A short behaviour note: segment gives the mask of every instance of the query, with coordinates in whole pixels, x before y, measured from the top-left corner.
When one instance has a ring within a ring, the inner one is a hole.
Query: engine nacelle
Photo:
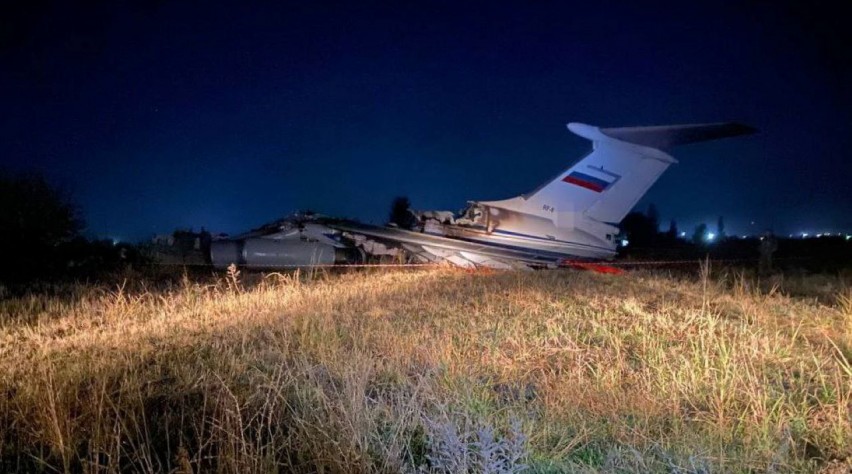
[[[337,249],[330,245],[318,242],[308,242],[299,240],[289,239],[250,238],[243,240],[224,240],[212,242],[210,252],[213,266],[217,268],[226,268],[231,264],[255,268],[285,268],[334,264],[339,259]]]

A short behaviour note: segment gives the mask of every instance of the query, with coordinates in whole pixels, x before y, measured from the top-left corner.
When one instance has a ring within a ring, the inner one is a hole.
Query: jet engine
[[[231,264],[256,268],[280,268],[310,266],[329,265],[348,260],[348,255],[331,245],[319,242],[310,242],[291,239],[277,239],[256,237],[238,240],[223,240],[211,242],[210,254],[213,266],[217,268],[226,268]]]

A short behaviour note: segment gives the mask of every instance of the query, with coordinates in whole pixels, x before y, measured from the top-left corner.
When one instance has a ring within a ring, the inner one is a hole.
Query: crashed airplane
[[[593,143],[592,151],[569,168],[529,193],[500,201],[471,201],[461,213],[445,211],[414,211],[411,227],[368,225],[353,221],[308,214],[297,214],[241,235],[213,241],[210,258],[215,267],[222,268],[234,264],[251,268],[273,269],[373,262],[389,258],[399,262],[418,263],[448,262],[464,268],[553,268],[568,260],[577,261],[611,260],[615,255],[618,245],[619,223],[669,166],[677,162],[667,151],[674,146],[752,133],[754,128],[734,123],[721,123],[617,128],[603,128],[571,122],[567,129]]]

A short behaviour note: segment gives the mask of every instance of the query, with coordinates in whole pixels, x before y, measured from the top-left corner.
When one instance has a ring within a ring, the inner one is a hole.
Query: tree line
[[[138,260],[138,253],[133,246],[126,244],[117,245],[110,240],[86,239],[82,233],[85,228],[85,222],[79,208],[74,202],[69,193],[50,183],[41,175],[32,173],[15,175],[0,172],[0,256],[0,283],[13,285],[31,282],[35,280],[48,281],[69,277],[85,277],[119,268],[129,261]]]
[[[647,248],[651,248],[671,246],[687,242],[697,245],[705,245],[713,242],[724,241],[728,237],[725,229],[724,216],[719,216],[716,223],[715,229],[711,229],[706,223],[700,223],[689,234],[680,231],[676,220],[672,219],[666,231],[660,231],[661,224],[658,209],[654,204],[650,204],[646,212],[634,211],[628,214],[622,222],[620,226],[623,235],[627,237],[631,246]]]

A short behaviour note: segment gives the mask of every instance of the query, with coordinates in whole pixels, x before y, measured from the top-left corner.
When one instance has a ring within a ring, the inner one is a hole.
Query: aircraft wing
[[[516,248],[496,247],[475,242],[395,228],[375,226],[347,221],[348,222],[326,223],[329,227],[354,236],[364,236],[373,240],[402,247],[423,262],[437,262],[446,260],[458,266],[469,268],[480,266],[487,266],[493,268],[554,267],[567,256],[562,254],[526,248]]]

